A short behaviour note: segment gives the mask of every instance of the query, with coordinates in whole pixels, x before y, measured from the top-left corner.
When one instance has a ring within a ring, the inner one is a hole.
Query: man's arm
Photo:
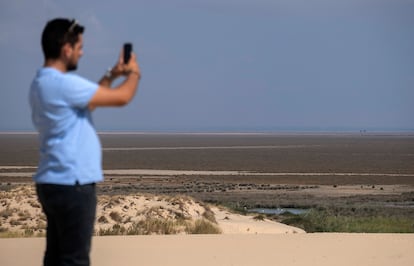
[[[134,54],[132,54],[131,58],[128,65],[123,65],[120,60],[117,65],[114,67],[110,76],[104,76],[99,82],[100,86],[92,98],[89,102],[88,106],[90,110],[100,106],[121,106],[125,105],[131,101],[134,96],[138,86],[141,75],[139,67]],[[110,87],[112,81],[122,75],[126,76],[125,80],[118,86],[112,89]]]
[[[98,83],[99,85],[103,87],[107,87],[110,88],[112,83],[117,77],[114,72],[112,67],[111,69],[110,67],[107,72],[101,79]]]

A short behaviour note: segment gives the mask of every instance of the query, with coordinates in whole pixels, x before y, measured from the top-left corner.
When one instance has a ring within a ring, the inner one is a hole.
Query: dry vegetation
[[[178,234],[185,233],[189,234],[200,233],[221,233],[215,220],[214,215],[207,205],[196,202],[191,198],[187,196],[176,196],[172,197],[164,196],[140,195],[131,195],[127,196],[100,196],[99,201],[97,214],[96,235],[132,235],[155,234]]]
[[[176,197],[145,195],[130,195],[126,196],[102,196],[98,197],[97,215],[95,227],[96,235],[132,235],[155,234],[216,234],[221,232],[215,220],[214,214],[207,205],[197,202],[187,196],[174,196]],[[23,186],[6,191],[0,192],[0,237],[18,237],[45,236],[46,219],[37,200],[33,186]]]
[[[28,236],[42,236],[45,234],[46,222],[46,218],[42,211],[32,186],[23,186],[7,191],[0,191],[0,236],[3,237]]]

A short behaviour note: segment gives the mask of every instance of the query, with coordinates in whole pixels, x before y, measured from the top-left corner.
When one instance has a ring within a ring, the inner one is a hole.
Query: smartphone
[[[131,57],[132,47],[132,43],[125,43],[123,47],[124,62],[126,65],[129,61]]]

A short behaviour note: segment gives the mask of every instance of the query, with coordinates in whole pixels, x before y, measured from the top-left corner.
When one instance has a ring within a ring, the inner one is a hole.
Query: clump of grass
[[[14,226],[18,226],[23,224],[22,221],[16,219],[12,219],[9,221],[10,225]]]
[[[96,234],[101,236],[108,235],[143,235],[160,234],[165,235],[182,233],[184,232],[188,234],[220,234],[221,232],[220,228],[215,224],[205,219],[195,220],[197,221],[193,222],[186,220],[161,219],[157,218],[148,218],[134,223],[127,228],[119,224],[116,224],[109,228],[105,229],[100,229]]]
[[[115,224],[110,228],[104,229],[100,229],[97,234],[101,236],[110,235],[124,235],[126,231],[127,231],[125,227],[119,224]]]
[[[47,220],[47,219],[46,215],[42,212],[39,216],[39,219],[46,222]]]
[[[259,214],[257,215],[252,218],[257,221],[264,221],[265,219],[265,215],[261,214]]]
[[[25,225],[21,225],[21,230],[16,231],[14,230],[8,230],[7,228],[1,227],[0,228],[0,238],[8,238],[27,237],[43,237],[46,235],[44,230],[43,229],[39,229],[39,227],[33,227]]]
[[[18,213],[19,219],[20,221],[24,221],[29,219],[31,218],[31,214],[26,210],[22,211],[19,211]]]
[[[114,211],[113,211],[108,215],[112,218],[111,219],[118,223],[121,223],[122,221],[122,217],[118,212]]]
[[[37,224],[36,229],[40,231],[45,230],[47,226],[46,222],[45,222],[41,220],[37,222]]]
[[[0,217],[4,218],[5,219],[9,218],[9,217],[13,216],[13,215],[15,211],[14,209],[7,208],[5,209],[0,211]]]
[[[26,237],[30,237],[34,236],[35,232],[35,229],[34,228],[24,227],[24,229],[23,227],[24,231],[23,235]]]
[[[194,225],[191,225],[187,226],[186,231],[189,234],[221,234],[221,231],[219,227],[215,224],[205,219],[199,219],[194,222]]]
[[[209,221],[216,224],[217,223],[214,212],[206,205],[204,206],[205,210],[203,214],[202,213],[203,218],[204,218]]]
[[[163,234],[175,234],[180,232],[180,223],[176,221],[165,219],[147,218],[149,219],[142,220],[138,222],[133,223],[130,227],[127,228],[119,224],[115,224],[110,228],[104,229],[100,229],[96,234],[101,236],[108,235],[140,235]]]
[[[319,227],[319,226],[312,223],[309,218],[302,215],[293,215],[289,217],[281,220],[280,222],[285,224],[297,227],[302,229],[309,233],[316,232],[323,232],[322,227]]]
[[[179,222],[173,220],[167,219],[148,218],[135,223],[131,224],[133,225],[128,229],[127,234],[130,235],[140,235],[161,234],[175,234],[179,232]]]
[[[35,200],[30,200],[32,201],[29,201],[30,206],[34,208],[41,208],[41,206],[39,202]]]
[[[102,216],[99,217],[97,221],[100,223],[104,223],[104,224],[109,222],[107,218],[106,217],[102,215]]]
[[[15,238],[24,236],[22,234],[22,233],[17,232],[13,231],[3,231],[5,232],[0,232],[0,238]]]

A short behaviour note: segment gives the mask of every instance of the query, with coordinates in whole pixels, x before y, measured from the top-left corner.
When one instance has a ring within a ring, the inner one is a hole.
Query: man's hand
[[[134,53],[131,53],[131,57],[128,63],[129,64],[124,64],[123,59],[123,50],[122,48],[118,59],[116,63],[98,83],[102,86],[110,88],[113,81],[121,76],[127,76],[130,74],[135,74],[139,77],[137,78],[140,79],[141,75],[139,66],[137,62],[136,57]]]
[[[141,75],[140,68],[137,61],[135,53],[131,53],[131,57],[128,64],[124,64],[123,59],[123,53],[122,50],[118,61],[112,69],[110,77],[105,77],[99,82],[100,86],[92,98],[89,102],[88,106],[91,111],[96,107],[101,106],[121,106],[125,105],[131,101],[136,92]],[[120,76],[126,76],[125,80],[119,85],[115,88],[111,89],[110,86],[113,80]]]
[[[131,53],[131,57],[127,65],[124,64],[125,70],[125,75],[127,75],[134,74],[138,76],[138,79],[142,78],[141,77],[140,67],[139,66],[136,57],[135,53]]]
[[[111,71],[111,77],[113,80],[121,76],[126,76],[130,74],[131,73],[136,73],[140,78],[140,71],[139,66],[136,60],[136,57],[134,53],[131,53],[131,57],[128,63],[129,64],[124,64],[123,59],[123,50],[122,48],[117,62],[112,68]]]

